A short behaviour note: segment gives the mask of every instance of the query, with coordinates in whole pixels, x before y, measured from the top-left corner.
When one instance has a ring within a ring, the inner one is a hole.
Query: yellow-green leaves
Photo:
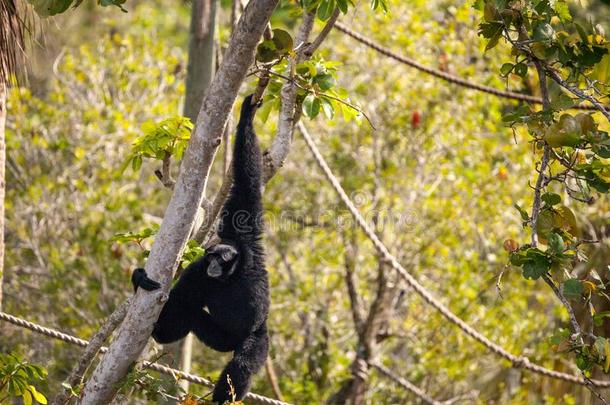
[[[176,116],[157,123],[147,122],[142,125],[142,131],[145,133],[134,141],[132,150],[132,154],[124,167],[130,163],[133,170],[137,170],[141,167],[143,158],[150,158],[161,160],[169,156],[175,157],[175,159],[180,160],[187,146],[193,126],[190,120],[186,117]]]
[[[42,17],[46,17],[58,14],[63,12],[67,10],[73,2],[73,0],[27,0],[34,8],[38,15]]]
[[[64,12],[71,6],[78,7],[84,0],[27,0],[34,8],[37,14],[41,17],[47,17],[59,14]],[[126,11],[122,6],[127,0],[97,0],[98,4],[103,7],[110,6],[116,6],[126,13]]]
[[[8,400],[22,398],[24,405],[30,405],[34,403],[47,404],[47,398],[41,393],[32,384],[33,381],[42,381],[46,378],[47,374],[45,369],[37,365],[31,364],[14,353],[0,353],[0,398],[3,404],[13,403]]]
[[[294,42],[291,36],[287,31],[280,29],[273,29],[272,39],[266,40],[260,43],[257,48],[256,60],[263,63],[276,63],[291,52],[293,51]]]

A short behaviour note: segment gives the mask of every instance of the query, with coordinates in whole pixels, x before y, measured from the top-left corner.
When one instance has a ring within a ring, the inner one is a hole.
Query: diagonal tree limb
[[[89,342],[86,348],[78,362],[73,368],[66,381],[73,389],[82,383],[85,373],[100,350],[103,344],[109,337],[112,333],[124,319],[130,304],[131,297],[122,303],[110,316],[104,323],[100,329]],[[50,403],[52,405],[65,405],[70,399],[70,391],[65,389],[57,394]]]

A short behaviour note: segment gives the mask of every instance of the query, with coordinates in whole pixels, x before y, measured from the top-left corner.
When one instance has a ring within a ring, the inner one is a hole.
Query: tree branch
[[[163,186],[169,189],[173,189],[175,185],[175,181],[171,175],[171,156],[167,152],[163,158],[162,165],[162,169],[160,170],[156,169],[154,173],[161,182]]]
[[[538,246],[537,224],[541,202],[541,190],[545,183],[546,174],[545,173],[549,163],[551,151],[550,147],[545,141],[541,164],[536,183],[534,199],[531,218],[532,232],[531,243],[534,248]],[[579,324],[572,306],[560,289],[547,273],[542,276],[544,281],[551,289],[561,303],[568,312],[573,336],[580,345],[584,344],[582,330]],[[550,108],[550,101],[545,72],[549,72],[543,62],[537,59],[532,59],[536,68],[539,80],[539,84],[544,108],[546,109]],[[608,403],[604,397],[596,391],[592,383],[583,372],[583,376],[585,380],[587,389],[602,402],[607,405]]]
[[[332,30],[340,14],[339,8],[336,8],[331,16],[325,25],[322,30],[310,45],[305,48],[304,54],[307,59],[311,58],[315,52],[326,38]]]
[[[559,74],[550,67],[545,64],[543,66],[545,73],[549,77],[559,85],[578,97],[580,99],[589,101],[599,111],[605,116],[608,121],[610,121],[610,113],[606,110],[605,106],[593,97],[587,94],[579,88],[570,85],[564,80],[559,76]]]
[[[278,124],[278,132],[271,146],[264,154],[265,165],[264,168],[264,178],[267,182],[283,164],[288,154],[292,140],[295,122],[295,111],[297,91],[297,87],[293,80],[289,80],[283,86],[281,92],[281,105]],[[304,56],[305,45],[311,32],[315,18],[315,13],[305,12],[295,43],[298,50],[296,55],[289,59],[289,69],[291,79],[294,79],[297,65],[304,60]]]
[[[296,85],[293,80],[285,83],[282,89],[282,104],[278,127],[278,132],[270,148],[264,154],[264,173],[263,180],[265,184],[273,177],[286,158],[289,151],[296,121],[295,116],[296,94]],[[213,226],[230,191],[233,180],[232,166],[229,164],[225,178],[221,187],[214,199],[211,211],[207,213],[203,224],[196,233],[195,240],[199,243],[209,243],[212,236]],[[296,68],[297,61],[304,61],[305,44],[313,27],[315,14],[305,13],[296,38],[297,56],[290,61],[291,71]],[[260,99],[269,82],[268,77],[263,76],[259,80],[255,93]],[[268,24],[264,31],[265,38],[271,38],[271,28]],[[293,114],[290,120],[286,119],[289,113]]]
[[[70,387],[74,388],[81,384],[87,370],[105,342],[111,334],[118,326],[122,322],[125,317],[132,298],[128,298],[116,309],[104,323],[99,331],[93,337],[89,342],[81,357],[65,381]],[[71,398],[69,390],[64,389],[58,393],[51,402],[51,405],[63,405],[69,402]]]

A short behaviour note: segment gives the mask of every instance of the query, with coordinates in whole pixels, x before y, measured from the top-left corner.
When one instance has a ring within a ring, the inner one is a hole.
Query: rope
[[[428,67],[410,58],[398,54],[385,47],[384,47],[365,36],[354,31],[342,24],[338,22],[334,24],[338,30],[370,48],[381,54],[420,71],[460,86],[493,95],[499,97],[538,104],[544,103],[541,98],[525,94],[501,90],[491,87],[479,84],[473,83],[461,77],[439,70]],[[588,105],[579,105],[572,108],[583,110],[597,110],[596,106]]]
[[[476,330],[456,315],[423,286],[401,265],[366,222],[352,202],[331,170],[321,154],[303,123],[299,121],[298,126],[308,147],[325,176],[367,237],[371,240],[377,250],[386,262],[398,272],[409,286],[428,304],[434,308],[442,315],[466,334],[485,346],[489,350],[499,356],[509,360],[514,368],[523,368],[542,375],[582,385],[589,385],[589,381],[572,374],[555,371],[530,362],[527,357],[514,355]],[[593,385],[604,388],[610,388],[610,381],[590,380]]]
[[[377,363],[370,363],[371,366],[376,369],[382,374],[388,378],[392,380],[419,398],[427,404],[432,405],[439,405],[442,403],[427,395],[426,393],[410,382],[399,376],[389,369],[382,365]]]
[[[0,319],[20,327],[25,328],[40,334],[72,344],[83,347],[87,347],[88,341],[39,325],[0,311]],[[165,366],[155,363],[144,361],[143,364],[144,368],[148,368],[171,376],[189,381],[195,384],[201,385],[209,387],[215,386],[211,381],[202,377]],[[275,405],[292,405],[292,404],[277,400],[253,393],[247,393],[246,398],[262,404]],[[104,353],[107,351],[107,347],[101,347],[99,352]]]

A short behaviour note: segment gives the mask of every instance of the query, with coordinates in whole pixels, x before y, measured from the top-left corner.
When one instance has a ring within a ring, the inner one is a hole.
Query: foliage
[[[573,19],[566,1],[561,0],[552,2],[545,0],[510,2],[499,0],[478,0],[474,6],[483,12],[484,21],[479,25],[479,34],[488,40],[486,50],[492,49],[503,39],[511,48],[512,63],[504,63],[499,70],[505,78],[512,74],[527,78],[530,66],[535,66],[541,86],[541,94],[544,99],[543,109],[537,111],[526,105],[505,114],[503,120],[512,127],[523,126],[530,135],[534,149],[542,153],[535,190],[536,195],[531,215],[519,208],[524,227],[532,227],[532,243],[510,250],[510,264],[521,268],[524,278],[536,280],[542,277],[547,283],[555,283],[546,277],[552,276],[562,287],[563,295],[577,301],[582,300],[589,304],[591,318],[596,312],[590,296],[595,293],[607,299],[605,282],[593,268],[580,280],[575,272],[580,263],[587,263],[587,258],[582,248],[581,232],[572,209],[562,203],[562,196],[550,191],[538,196],[544,190],[553,190],[554,185],[560,186],[572,200],[593,204],[598,194],[610,192],[610,136],[604,131],[591,113],[575,113],[570,109],[580,101],[590,101],[601,111],[597,118],[607,121],[610,117],[596,97],[610,88],[607,77],[601,77],[597,68],[608,54],[608,45],[602,29],[592,25],[585,27]],[[584,336],[578,328],[567,339],[570,350],[576,353],[576,363],[581,370],[590,371],[596,363],[608,372],[610,342],[603,336]],[[551,80],[556,87],[549,95],[547,80]],[[537,247],[537,241],[547,246],[543,251]],[[572,306],[568,304],[567,308],[574,318]]]
[[[75,8],[79,6],[84,0],[27,0],[35,9],[39,16],[44,17],[48,17],[62,13],[69,9],[71,6]],[[122,6],[127,0],[97,0],[97,3],[102,6],[116,6],[126,13],[126,11]]]
[[[34,402],[42,404],[47,404],[47,398],[32,385],[36,381],[44,380],[47,375],[46,370],[42,367],[28,362],[19,356],[13,353],[0,353],[0,403],[7,405],[13,403],[13,399],[20,398],[25,405],[29,405]]]
[[[166,400],[170,401],[185,394],[173,379],[161,378],[153,376],[145,366],[136,365],[132,367],[120,384],[119,394],[127,395],[133,389],[142,395],[149,401],[153,401]]]
[[[132,154],[126,164],[130,163],[134,171],[140,169],[143,158],[153,158],[159,160],[173,156],[178,160],[181,160],[189,140],[193,125],[189,118],[183,117],[171,117],[163,120],[157,123],[147,122],[142,125],[142,130],[144,134],[136,139],[133,144],[132,150]]]

